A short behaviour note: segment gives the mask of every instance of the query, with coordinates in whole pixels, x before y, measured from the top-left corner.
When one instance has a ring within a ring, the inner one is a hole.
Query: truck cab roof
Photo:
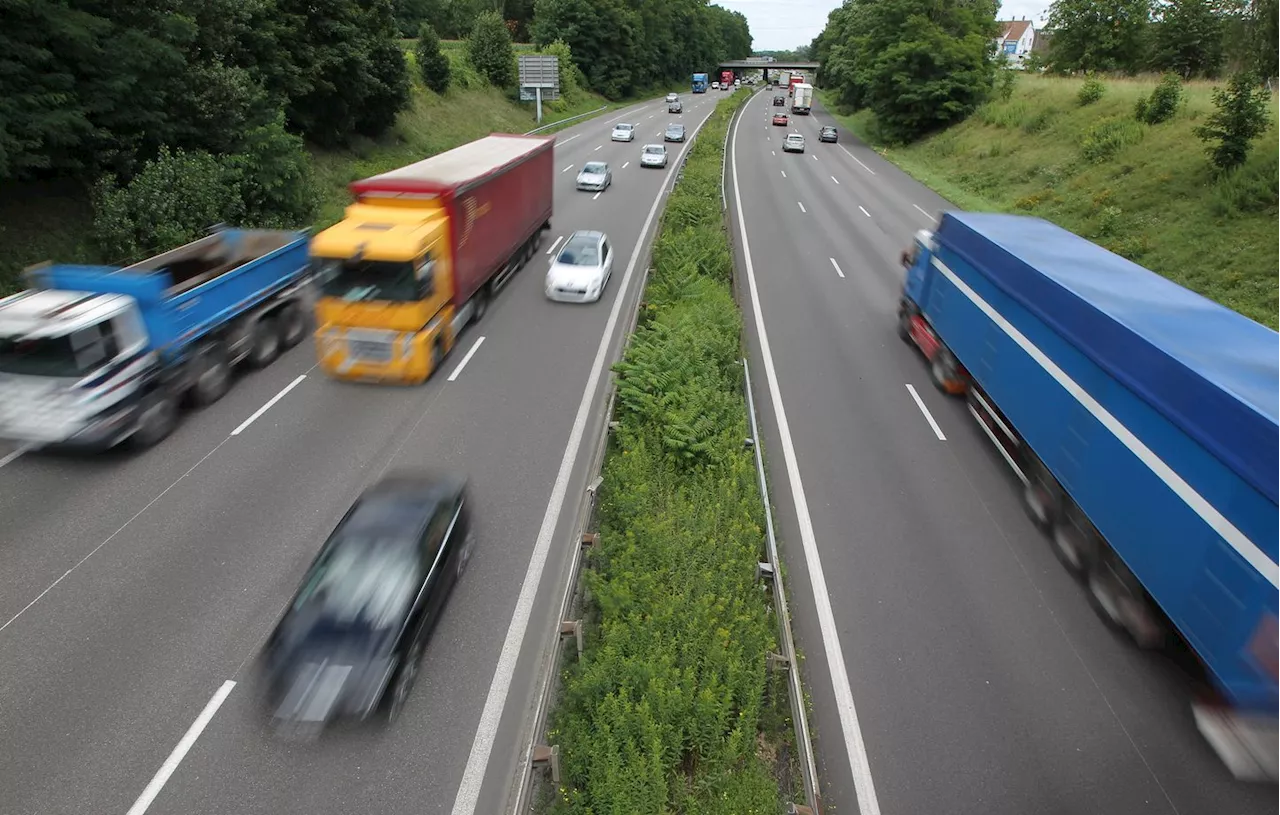
[[[372,259],[392,261],[409,261],[421,255],[423,244],[432,240],[445,223],[446,214],[443,208],[380,206],[370,203],[357,203],[347,207],[343,220],[319,233],[311,241],[310,252],[315,257],[352,258],[362,246],[364,255]]]
[[[0,336],[27,339],[47,338],[64,336],[86,327],[98,324],[119,314],[132,305],[132,298],[118,294],[97,294],[73,291],[35,289],[22,292],[0,300]]]

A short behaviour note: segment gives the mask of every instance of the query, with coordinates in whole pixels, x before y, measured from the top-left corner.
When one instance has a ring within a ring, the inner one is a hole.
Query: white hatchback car
[[[664,168],[667,166],[668,156],[666,147],[661,144],[649,144],[644,146],[640,161],[642,167],[651,167]]]
[[[624,141],[629,142],[634,140],[635,134],[635,125],[626,123],[617,123],[611,132],[611,141]]]
[[[554,301],[579,303],[599,301],[610,279],[614,259],[610,243],[603,231],[581,230],[571,234],[553,261],[547,273],[545,291],[547,298]]]

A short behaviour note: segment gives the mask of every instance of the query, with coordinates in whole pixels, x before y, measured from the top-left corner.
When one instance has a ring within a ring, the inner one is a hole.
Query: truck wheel
[[[177,404],[173,397],[163,391],[155,391],[145,397],[141,406],[138,427],[129,440],[132,446],[139,451],[152,447],[169,436],[177,425]]]
[[[474,297],[475,302],[471,323],[479,323],[488,310],[490,295],[489,287],[487,285],[478,290]]]
[[[1030,484],[1025,486],[1022,495],[1022,503],[1034,525],[1043,532],[1049,532],[1055,525],[1057,518],[1055,503],[1049,491],[1044,485],[1033,480]]]
[[[225,350],[221,345],[215,344],[207,347],[201,352],[196,362],[196,370],[191,393],[193,402],[198,406],[207,406],[219,400],[229,390],[231,373]]]
[[[300,343],[306,334],[306,322],[301,308],[295,303],[290,303],[282,308],[276,319],[278,324],[280,344],[283,350],[291,349]]]
[[[1107,552],[1095,559],[1088,575],[1087,585],[1090,603],[1106,625],[1113,630],[1127,635],[1135,645],[1143,649],[1161,648],[1165,640],[1165,631],[1142,591],[1136,585],[1136,579],[1128,575],[1128,570],[1113,553]]]
[[[956,362],[954,357],[948,349],[941,347],[935,353],[930,363],[931,379],[939,391],[949,394],[947,387],[948,383],[953,380],[956,372]]]
[[[1097,545],[1091,536],[1079,529],[1074,523],[1064,522],[1055,525],[1051,533],[1051,543],[1056,556],[1071,575],[1080,578],[1087,574],[1097,556]]]
[[[274,319],[270,317],[263,317],[256,322],[253,331],[252,346],[247,359],[254,369],[261,369],[266,367],[278,357],[281,349],[281,342],[280,331]]]
[[[897,329],[898,337],[909,344],[913,343],[911,332],[912,315],[910,311],[906,309],[900,309]]]
[[[441,366],[444,354],[442,350],[440,341],[436,340],[432,345],[430,357],[430,369],[427,376],[429,378],[435,374]]]

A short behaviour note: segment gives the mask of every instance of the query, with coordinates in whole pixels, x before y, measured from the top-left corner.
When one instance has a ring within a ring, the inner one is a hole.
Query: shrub
[[[228,172],[228,183],[233,185],[240,198],[239,223],[249,226],[279,228],[296,228],[306,225],[314,216],[318,199],[310,161],[301,138],[286,131],[283,113],[279,113],[273,122],[246,132],[240,152],[223,159]]]
[[[1015,88],[1017,80],[1017,71],[1006,67],[1000,70],[997,85],[997,92],[1000,98],[1007,102],[1011,97]]]
[[[1274,218],[1280,200],[1276,180],[1280,164],[1280,158],[1275,151],[1269,151],[1266,160],[1255,162],[1221,173],[1211,189],[1210,208],[1217,217],[1229,217],[1253,213],[1271,213]]]
[[[504,88],[511,86],[515,81],[515,60],[509,32],[501,15],[493,11],[485,11],[478,16],[467,43],[467,56],[479,74],[495,87]]]
[[[1082,158],[1093,163],[1100,163],[1111,158],[1123,148],[1139,142],[1143,136],[1142,127],[1130,119],[1108,118],[1097,122],[1088,129],[1082,137],[1079,145]]]
[[[423,24],[418,30],[418,39],[415,49],[415,60],[424,84],[435,93],[444,93],[448,88],[451,77],[450,62],[441,50],[439,39],[434,29],[429,24]]]
[[[1229,171],[1244,164],[1253,141],[1265,131],[1269,124],[1267,107],[1268,93],[1258,86],[1257,77],[1250,72],[1241,72],[1232,76],[1226,89],[1214,88],[1213,95],[1215,110],[1195,132],[1201,140],[1210,143],[1207,148],[1212,164],[1221,171]]]
[[[1138,121],[1151,125],[1162,123],[1174,117],[1183,97],[1182,83],[1179,75],[1167,72],[1149,96],[1139,96],[1135,106],[1135,117]]]
[[[1081,86],[1077,94],[1078,103],[1082,106],[1086,106],[1094,103],[1100,100],[1106,91],[1106,87],[1100,80],[1093,76],[1089,76]]]

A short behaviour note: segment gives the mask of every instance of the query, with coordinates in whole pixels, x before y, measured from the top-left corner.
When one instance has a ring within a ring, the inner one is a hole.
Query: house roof
[[[997,21],[1003,32],[1000,38],[1002,40],[1018,40],[1023,36],[1028,27],[1032,26],[1032,22],[1028,20],[1017,20],[1013,21]]]

